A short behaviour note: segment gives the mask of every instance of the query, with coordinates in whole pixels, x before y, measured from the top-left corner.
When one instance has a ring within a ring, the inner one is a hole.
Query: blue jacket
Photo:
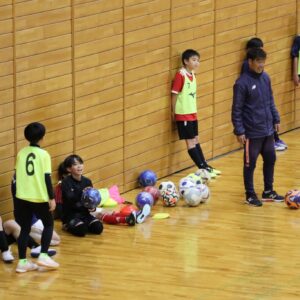
[[[279,115],[275,105],[269,76],[264,72],[260,74],[254,72],[248,69],[237,79],[233,88],[232,120],[235,135],[240,135],[245,134],[247,138],[257,138],[269,136],[274,134],[274,125],[280,123]]]

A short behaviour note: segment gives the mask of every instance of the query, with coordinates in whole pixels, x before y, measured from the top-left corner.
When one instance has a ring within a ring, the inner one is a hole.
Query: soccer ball
[[[154,201],[154,205],[160,197],[161,196],[160,192],[156,187],[152,186],[148,186],[144,188],[144,191],[150,193],[152,196]]]
[[[289,208],[294,209],[298,209],[300,206],[300,191],[298,190],[289,190],[285,196],[285,202]]]
[[[193,173],[189,173],[187,177],[191,178],[195,183],[197,187],[199,184],[202,184],[202,178],[199,176]]]
[[[88,187],[84,189],[82,193],[81,200],[83,206],[89,209],[94,209],[100,204],[101,200],[101,196],[98,190],[94,188],[90,187]]]
[[[164,206],[171,207],[177,206],[176,205],[179,199],[179,196],[176,190],[177,189],[166,189],[162,194],[162,198]]]
[[[190,188],[196,187],[196,185],[193,179],[189,177],[186,177],[182,178],[179,182],[179,189],[180,195],[182,195],[183,196],[186,190],[188,190]]]
[[[202,180],[202,183],[207,184],[210,182],[211,178],[210,173],[205,169],[198,169],[195,173],[195,175],[200,176]]]
[[[159,190],[161,194],[166,190],[176,190],[176,188],[175,184],[171,181],[167,181],[165,182],[161,182],[159,186]]]
[[[143,187],[150,186],[154,186],[156,184],[157,178],[156,174],[153,171],[149,170],[144,170],[139,176],[139,180],[138,178],[139,184]]]
[[[202,194],[201,190],[195,187],[194,187],[187,189],[184,194],[184,199],[187,205],[193,207],[198,206],[201,202],[202,198]]]
[[[201,203],[203,203],[207,202],[208,198],[209,200],[210,195],[210,191],[207,185],[203,184],[202,184],[198,186],[198,188],[200,191],[202,196]]]
[[[154,202],[153,196],[150,193],[146,192],[140,192],[136,197],[136,204],[141,210],[145,204],[150,204],[148,205],[153,206]]]

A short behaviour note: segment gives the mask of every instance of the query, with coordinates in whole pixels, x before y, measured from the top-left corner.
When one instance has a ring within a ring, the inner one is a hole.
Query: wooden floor
[[[243,204],[244,198],[242,171],[242,152],[239,151],[216,160],[211,163],[223,171],[222,175],[210,184],[212,196],[209,203],[193,208],[186,207],[181,199],[177,208],[165,208],[160,204],[154,207],[153,212],[170,212],[171,218],[163,220],[154,220],[150,218],[143,224],[132,227],[106,225],[102,236],[89,236],[85,238],[75,238],[61,231],[59,222],[55,227],[63,238],[56,257],[61,266],[58,271],[15,274],[15,265],[0,264],[0,299],[107,299],[114,300],[173,299],[203,300],[244,299],[279,300],[300,299],[300,210],[290,210],[282,203],[266,203],[262,208],[252,207]],[[281,136],[289,145],[288,151],[278,153],[275,176],[275,189],[283,195],[290,189],[300,187],[300,130],[296,130]],[[256,187],[259,194],[262,190],[261,160],[259,160],[256,172]],[[168,177],[176,183],[193,169]],[[127,200],[133,200],[137,191],[126,194]],[[17,255],[15,245],[12,252]]]

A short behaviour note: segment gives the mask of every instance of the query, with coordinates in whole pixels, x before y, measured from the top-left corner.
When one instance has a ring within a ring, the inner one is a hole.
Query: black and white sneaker
[[[151,212],[151,206],[149,204],[145,204],[141,210],[137,212],[136,219],[136,223],[138,223],[139,224],[144,222],[147,216],[149,216]]]
[[[246,194],[246,198],[245,203],[252,206],[256,206],[258,207],[263,205],[261,201],[258,199],[256,194],[254,193],[250,194]]]
[[[262,194],[262,201],[267,202],[282,202],[284,201],[284,197],[277,194],[276,191],[272,190],[274,191],[264,191]]]

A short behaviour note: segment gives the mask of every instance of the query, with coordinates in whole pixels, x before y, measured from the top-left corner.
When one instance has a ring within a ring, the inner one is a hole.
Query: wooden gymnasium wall
[[[91,177],[96,187],[106,187],[116,183],[122,192],[136,187],[137,174],[147,168],[153,169],[161,177],[192,165],[186,151],[184,142],[178,140],[176,131],[170,119],[170,82],[180,65],[180,54],[187,48],[195,48],[201,52],[201,65],[197,76],[200,140],[207,158],[212,158],[238,148],[232,129],[230,118],[232,95],[232,86],[239,73],[245,55],[244,48],[247,40],[256,35],[263,39],[269,56],[266,68],[271,75],[276,102],[282,117],[282,130],[286,131],[299,126],[300,97],[291,80],[291,62],[289,54],[293,37],[299,30],[300,0],[163,0],[27,0],[0,0],[0,165],[0,214],[6,217],[11,216],[12,204],[10,193],[10,183],[17,151],[26,144],[23,137],[24,126],[31,121],[41,121],[48,127],[44,146],[52,156],[54,170],[67,154],[77,153],[84,158],[87,176]]]

